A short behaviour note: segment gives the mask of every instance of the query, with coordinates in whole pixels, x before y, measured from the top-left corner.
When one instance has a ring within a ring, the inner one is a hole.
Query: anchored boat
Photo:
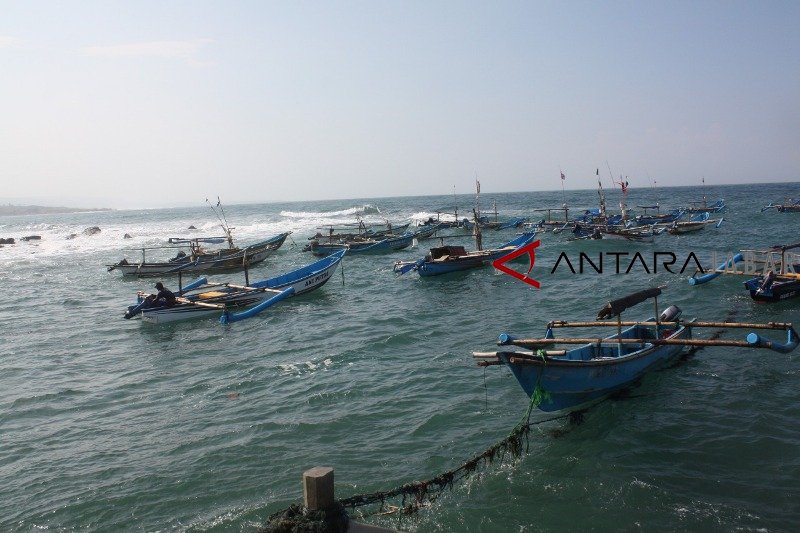
[[[761,303],[774,303],[793,298],[800,297],[800,254],[789,251],[800,247],[800,242],[787,245],[777,245],[767,250],[744,250],[722,263],[715,270],[701,274],[696,273],[688,280],[690,285],[697,285],[704,284],[722,275],[740,275],[752,277],[744,282],[745,287],[754,301]],[[737,266],[741,263],[745,263],[743,267]]]
[[[525,348],[531,351],[477,352],[473,354],[479,366],[507,365],[528,396],[537,397],[539,410],[548,411],[577,408],[586,403],[603,398],[629,386],[653,369],[663,366],[681,355],[687,346],[719,346],[769,349],[781,353],[787,353],[797,348],[798,336],[791,323],[758,323],[708,322],[681,319],[681,309],[672,305],[659,315],[657,298],[661,293],[661,288],[650,288],[610,302],[599,311],[596,322],[551,321],[543,338],[524,339],[505,334],[500,335],[498,345]],[[781,330],[787,333],[786,344],[769,340],[752,331],[744,340],[720,339],[692,339],[692,331],[698,328],[740,328],[756,330]],[[554,332],[557,328],[583,327],[617,327],[616,334],[600,338],[556,338]],[[630,307],[653,298],[656,315],[640,322],[622,322],[621,313]],[[573,349],[555,349],[556,345],[582,345]],[[616,317],[616,322],[605,320]]]
[[[160,324],[216,315],[222,323],[234,322],[255,316],[283,299],[315,290],[327,283],[347,251],[341,250],[316,262],[282,275],[243,286],[230,283],[208,283],[207,278],[201,278],[181,290],[177,293],[176,304],[172,306],[152,306],[154,296],[140,291],[137,295],[137,304],[129,306],[124,318],[132,318],[140,314],[143,322]]]
[[[107,265],[108,272],[117,270],[124,276],[149,277],[191,273],[210,273],[240,270],[261,262],[281,247],[291,232],[285,232],[244,248],[235,247],[230,239],[228,248],[211,251],[203,249],[204,244],[220,242],[220,237],[185,239],[170,239],[171,247],[145,248],[140,249],[142,254],[140,262],[134,262],[124,259],[113,265]],[[179,249],[177,256],[167,261],[147,261],[147,253],[161,251]],[[182,251],[188,247],[189,253]]]

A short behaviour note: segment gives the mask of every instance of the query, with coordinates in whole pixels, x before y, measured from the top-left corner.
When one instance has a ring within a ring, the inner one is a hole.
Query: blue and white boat
[[[414,232],[407,232],[398,236],[393,236],[376,239],[356,239],[335,243],[328,243],[312,242],[309,249],[314,255],[325,256],[345,249],[350,254],[361,254],[384,253],[406,248],[412,245],[415,237]]]
[[[536,237],[536,231],[522,234],[498,248],[485,250],[468,251],[462,246],[444,246],[431,248],[429,254],[416,261],[398,261],[394,266],[394,271],[401,274],[414,270],[422,277],[435,276],[485,266],[497,259],[533,242]]]
[[[481,366],[500,364],[507,365],[527,395],[536,399],[541,411],[554,411],[576,409],[630,386],[651,370],[664,366],[679,357],[687,346],[731,346],[768,349],[786,354],[798,346],[798,334],[789,323],[746,324],[725,322],[705,322],[680,320],[681,310],[673,305],[661,314],[641,322],[622,322],[620,315],[627,308],[654,297],[658,309],[657,296],[662,292],[658,287],[638,292],[608,303],[599,313],[596,322],[574,322],[554,321],[549,323],[545,336],[538,339],[520,339],[507,334],[500,335],[498,344],[504,347],[511,345],[531,349],[531,352],[505,351],[472,354]],[[787,340],[785,344],[765,339],[755,333],[750,333],[744,341],[724,339],[692,339],[692,329],[701,327],[766,329],[787,331]],[[554,329],[568,327],[588,327],[617,326],[617,333],[603,338],[555,338]],[[579,348],[555,350],[554,345],[582,344]],[[600,321],[617,316],[617,322]]]
[[[137,304],[130,306],[125,314],[125,318],[132,318],[140,314],[143,322],[160,324],[212,316],[219,317],[220,322],[225,323],[237,321],[254,316],[284,299],[312,291],[328,282],[347,251],[341,250],[318,261],[285,274],[243,286],[230,283],[208,283],[207,278],[200,278],[178,292],[176,305],[150,307],[154,295],[139,292],[137,296]]]

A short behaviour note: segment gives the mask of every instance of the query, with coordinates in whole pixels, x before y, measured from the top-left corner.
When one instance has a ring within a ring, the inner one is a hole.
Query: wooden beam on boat
[[[239,290],[246,291],[270,292],[279,293],[283,291],[274,289],[262,287],[256,287],[246,286],[231,284],[224,284],[228,287]]]
[[[214,309],[225,310],[225,305],[221,304],[216,304],[196,301],[181,297],[177,297],[176,301],[183,304],[195,305],[201,307],[212,308]]]
[[[622,321],[621,326],[670,326],[675,327],[679,326],[694,327],[727,328],[785,330],[792,327],[792,323],[776,323],[778,322],[756,323],[721,322],[705,321],[684,321],[672,322],[668,321],[652,322]],[[617,327],[617,322],[596,321],[572,322],[568,321],[553,321],[547,324],[549,328],[572,327]]]
[[[656,339],[604,338],[539,338],[537,339],[517,339],[507,344],[525,348],[535,348],[539,346],[544,346],[558,344],[577,344],[600,345],[605,344],[609,345],[628,344],[649,344],[654,346],[671,345],[696,346],[718,346],[741,347],[755,347],[746,341],[742,341],[722,339]]]
[[[497,358],[498,352],[473,352],[472,356],[476,359],[488,359]],[[567,351],[565,350],[548,350],[543,353],[548,356],[562,356],[566,355]],[[519,355],[522,355],[532,357],[542,357],[533,352],[529,353],[524,353],[520,352]]]

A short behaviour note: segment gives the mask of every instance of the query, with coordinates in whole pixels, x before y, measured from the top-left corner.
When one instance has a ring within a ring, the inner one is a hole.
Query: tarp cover
[[[600,320],[610,318],[617,316],[628,308],[661,294],[661,288],[649,288],[610,302],[598,312],[597,319]]]

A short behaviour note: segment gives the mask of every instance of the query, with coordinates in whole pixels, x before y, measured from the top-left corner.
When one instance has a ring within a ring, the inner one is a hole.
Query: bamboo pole
[[[199,302],[185,298],[181,297],[177,297],[176,301],[183,304],[194,305],[202,307],[211,308],[221,310],[225,310],[225,305],[221,304],[216,304],[203,302]]]
[[[674,326],[724,328],[765,329],[778,330],[785,330],[792,327],[792,323],[781,323],[777,322],[757,323],[720,322],[706,321],[694,321],[696,322],[682,321],[640,322],[634,321],[621,321],[622,326],[633,326],[637,325],[644,326]],[[571,322],[567,321],[552,321],[547,324],[548,328],[571,327],[616,327],[617,323],[612,322],[596,321]]]
[[[656,346],[667,345],[702,346],[720,346],[743,347],[752,347],[754,346],[746,341],[741,341],[721,339],[708,340],[704,339],[639,339],[597,338],[560,338],[546,339],[539,338],[535,339],[518,339],[508,344],[526,348],[534,348],[538,346],[543,346],[557,344],[589,344],[594,345],[609,344],[613,345],[618,344],[648,344]]]

